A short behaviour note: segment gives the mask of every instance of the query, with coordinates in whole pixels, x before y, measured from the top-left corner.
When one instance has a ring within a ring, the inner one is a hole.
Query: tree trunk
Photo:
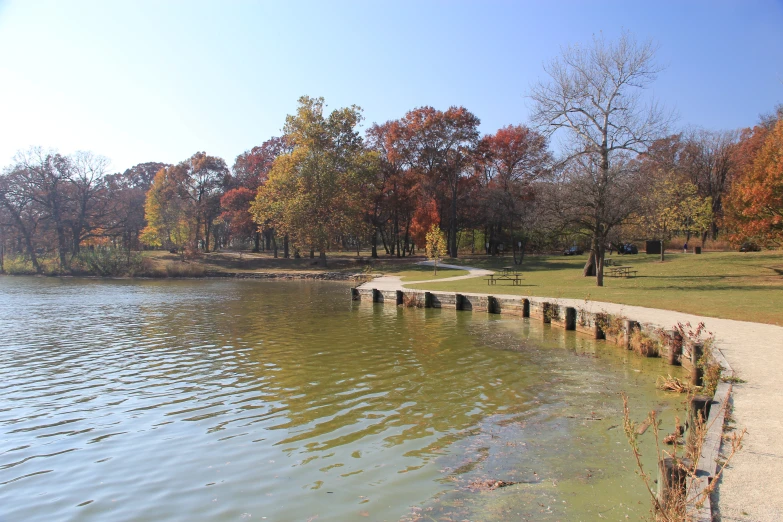
[[[278,251],[276,239],[276,235],[273,233],[271,238],[272,242],[273,256],[274,258],[278,258]]]
[[[604,262],[605,246],[603,241],[599,240],[597,245],[597,249],[598,253],[596,257],[596,282],[597,286],[602,287],[604,278]]]
[[[68,263],[66,257],[66,244],[64,227],[62,225],[58,225],[56,228],[58,240],[58,250],[60,265],[60,269],[63,270],[67,269]]]
[[[372,251],[371,257],[374,258],[378,258],[377,247],[377,240],[378,232],[376,229],[373,234],[372,239],[371,245]]]
[[[327,261],[325,251],[321,250],[319,252],[319,266],[324,267],[328,266],[327,265]]]
[[[289,257],[289,235],[285,233],[283,242],[284,248],[284,258],[288,259]]]
[[[663,262],[664,262],[665,256],[664,241],[662,240],[660,240],[660,261]]]
[[[596,268],[595,257],[596,259],[595,251],[591,249],[591,251],[583,270],[583,277],[591,277],[596,275]]]
[[[253,246],[252,252],[257,253],[260,251],[260,232],[256,231],[254,235],[254,248]]]
[[[457,180],[455,180],[452,188],[451,209],[451,214],[449,226],[449,256],[453,258],[458,258],[457,247]]]

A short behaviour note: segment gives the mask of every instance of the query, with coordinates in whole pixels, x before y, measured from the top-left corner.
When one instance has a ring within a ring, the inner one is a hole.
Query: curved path
[[[723,521],[783,521],[783,327],[766,324],[698,316],[679,312],[619,304],[573,299],[553,299],[558,305],[584,308],[596,312],[604,311],[669,328],[679,323],[691,322],[692,326],[704,321],[707,330],[715,334],[715,346],[720,349],[737,376],[748,382],[734,384],[732,393],[735,427],[747,429],[743,450],[737,453],[725,471],[719,489],[718,509]],[[404,286],[399,277],[383,276],[363,285],[381,290],[402,290]],[[417,281],[410,284],[451,281],[488,275],[493,271],[452,265],[438,265],[444,267],[470,271],[469,275],[426,281]],[[517,295],[508,296],[492,293],[499,297],[521,297]]]

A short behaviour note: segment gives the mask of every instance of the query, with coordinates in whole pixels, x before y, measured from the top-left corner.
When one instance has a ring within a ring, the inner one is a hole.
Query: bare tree
[[[72,239],[72,256],[78,254],[82,241],[92,236],[95,230],[103,224],[103,217],[108,211],[109,202],[107,198],[106,182],[105,178],[110,162],[108,158],[85,151],[78,151],[71,157],[72,173],[70,178],[71,188],[69,192],[71,211],[67,221],[71,229]]]
[[[530,96],[534,103],[532,119],[545,133],[552,134],[563,128],[568,136],[564,161],[569,163],[578,160],[575,165],[587,169],[580,177],[591,185],[589,192],[591,196],[589,227],[592,237],[591,254],[585,269],[585,276],[595,272],[597,285],[603,287],[603,262],[606,238],[616,223],[605,220],[605,216],[612,213],[612,206],[621,203],[625,194],[617,192],[612,186],[624,170],[614,165],[617,158],[625,166],[629,157],[644,151],[653,140],[663,134],[671,118],[655,101],[645,101],[642,91],[653,82],[662,69],[654,61],[656,47],[650,42],[638,43],[632,35],[624,33],[617,42],[606,42],[602,36],[595,36],[590,47],[572,46],[562,49],[560,56],[544,67],[549,79],[533,86]]]
[[[26,177],[20,168],[8,169],[0,176],[0,206],[4,212],[4,219],[2,225],[8,224],[13,226],[24,241],[25,248],[36,273],[41,273],[41,267],[38,261],[36,249],[36,230],[41,219],[41,214],[36,207],[36,203],[30,192],[26,188]]]
[[[709,234],[713,240],[717,239],[718,231],[718,223],[722,215],[724,194],[728,191],[730,182],[734,169],[732,158],[733,149],[739,139],[739,133],[735,131],[711,131],[700,129],[691,132],[685,148],[685,165],[686,171],[691,180],[698,188],[700,197],[712,197],[712,220],[709,231],[703,232],[702,242],[706,241]]]
[[[53,151],[45,151],[40,148],[34,147],[26,151],[19,151],[15,157],[16,165],[15,170],[18,174],[20,182],[26,195],[33,203],[39,207],[47,225],[54,230],[60,265],[60,270],[67,270],[69,265],[66,254],[69,249],[69,243],[66,233],[66,221],[68,210],[68,186],[72,173],[72,164],[69,158]]]

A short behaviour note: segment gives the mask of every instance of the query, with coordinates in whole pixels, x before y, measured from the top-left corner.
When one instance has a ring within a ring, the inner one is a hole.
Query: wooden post
[[[551,323],[551,306],[549,302],[546,302],[542,303],[542,313],[543,323],[547,324]]]
[[[677,459],[669,457],[659,460],[658,499],[665,506],[677,501],[677,499],[682,500],[686,493],[687,470],[692,466],[692,462],[688,459]]]
[[[455,306],[456,310],[464,310],[464,295],[462,294],[457,293],[456,295],[455,293]]]
[[[396,293],[396,303],[398,306],[404,304],[404,294],[402,290],[397,290]]]
[[[381,293],[378,289],[372,289],[372,302],[376,303],[381,302],[382,302],[382,298]]]
[[[676,330],[672,330],[668,332],[668,361],[670,365],[681,365],[681,361],[683,340],[682,335]]]
[[[701,415],[701,421],[704,422],[708,419],[712,401],[712,398],[704,395],[695,395],[690,400],[688,411],[689,421],[689,426],[695,426]]]
[[[487,296],[487,312],[491,314],[500,314],[500,306],[498,301],[496,297],[492,296]]]
[[[692,366],[691,373],[691,384],[695,386],[703,386],[703,379],[704,369],[700,364],[700,360],[703,355],[703,343],[692,343],[691,348],[691,362]]]
[[[693,452],[695,448],[696,438],[700,426],[707,422],[712,401],[712,398],[701,395],[696,395],[691,398],[688,407],[688,426],[687,449],[689,452]]]
[[[597,340],[601,340],[606,338],[605,333],[601,327],[601,323],[607,321],[607,316],[602,313],[596,313],[594,316],[594,338]]]
[[[522,317],[525,318],[529,318],[530,316],[530,300],[525,298],[523,299],[522,300]]]
[[[576,330],[576,317],[577,313],[575,307],[566,307],[565,312],[565,330]]]
[[[625,329],[625,343],[626,349],[630,350],[632,349],[631,342],[634,328],[640,328],[639,322],[631,320],[626,320],[624,325]]]
[[[353,287],[355,288],[351,288],[351,299],[354,301],[356,301],[360,300],[360,296],[358,288]]]
[[[432,308],[433,306],[433,297],[431,292],[425,292],[424,297],[425,297],[424,302],[424,307],[427,308]]]

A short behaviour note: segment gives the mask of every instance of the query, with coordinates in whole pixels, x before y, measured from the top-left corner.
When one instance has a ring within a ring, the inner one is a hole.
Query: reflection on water
[[[104,281],[5,277],[0,280],[0,326],[5,337],[0,350],[0,520],[315,520],[357,520],[442,519],[507,520],[509,516],[539,520],[578,516],[591,519],[610,510],[614,519],[646,513],[644,491],[635,477],[622,436],[618,391],[628,390],[639,413],[656,406],[672,417],[677,398],[655,394],[652,373],[642,371],[661,363],[633,358],[614,347],[602,347],[574,334],[512,318],[351,303],[346,285],[331,283],[228,281]],[[488,477],[521,483],[492,493],[470,491],[470,483]]]

